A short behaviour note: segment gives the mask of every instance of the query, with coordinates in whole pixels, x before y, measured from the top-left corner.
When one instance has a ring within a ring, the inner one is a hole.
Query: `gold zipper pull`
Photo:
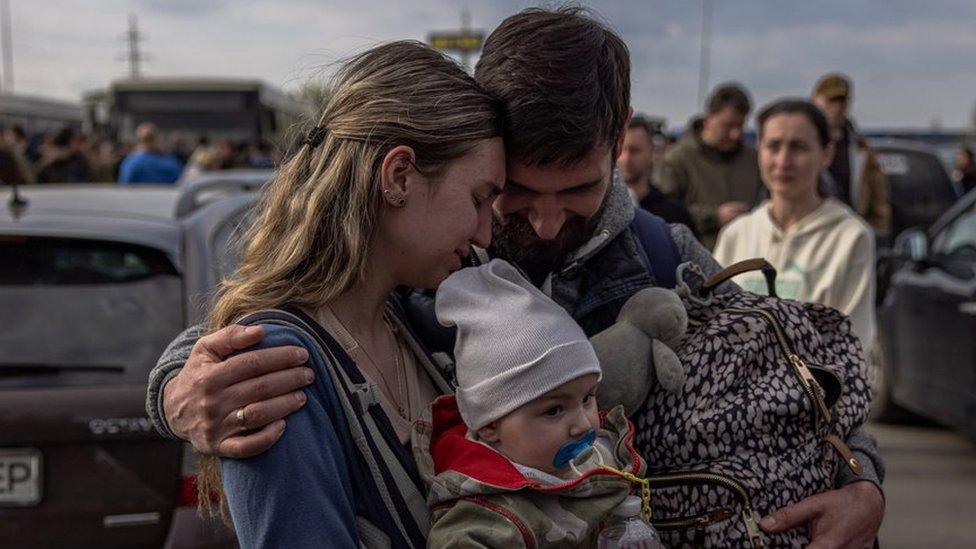
[[[791,353],[788,356],[791,362],[799,373],[802,380],[809,390],[810,394],[814,397],[814,404],[818,409],[821,416],[822,423],[827,424],[830,420],[831,414],[823,399],[823,390],[809,368],[798,355]]]
[[[836,435],[831,433],[825,436],[823,440],[828,443],[843,460],[845,463],[855,475],[860,476],[863,472],[863,467],[848,445]]]
[[[744,507],[742,513],[742,518],[746,526],[748,535],[752,545],[753,549],[760,549],[764,547],[764,538],[758,524],[758,520],[750,507]]]
[[[805,383],[811,386],[816,382],[815,379],[809,369],[800,357],[796,354],[790,353],[788,356],[789,359],[800,373],[802,378]]]

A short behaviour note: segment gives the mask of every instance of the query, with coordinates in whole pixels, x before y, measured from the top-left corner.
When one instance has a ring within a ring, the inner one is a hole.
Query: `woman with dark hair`
[[[874,339],[875,250],[873,235],[868,225],[845,204],[820,192],[820,174],[831,162],[834,152],[826,119],[816,106],[805,100],[784,99],[774,102],[763,109],[757,118],[759,136],[758,149],[761,178],[771,197],[751,212],[733,221],[720,232],[714,256],[723,266],[754,257],[763,257],[778,270],[776,289],[780,297],[819,303],[835,308],[849,316],[867,354]],[[758,272],[739,276],[735,280],[747,290],[765,293],[765,280]]]

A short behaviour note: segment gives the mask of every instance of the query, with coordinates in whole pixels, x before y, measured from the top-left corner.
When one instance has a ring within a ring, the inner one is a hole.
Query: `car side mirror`
[[[911,228],[901,233],[896,239],[893,248],[900,257],[911,260],[915,262],[924,262],[928,257],[929,249],[928,237],[923,230],[916,228]]]

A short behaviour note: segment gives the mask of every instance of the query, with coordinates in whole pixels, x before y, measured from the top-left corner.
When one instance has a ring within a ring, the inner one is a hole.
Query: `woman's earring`
[[[396,192],[390,189],[384,189],[383,194],[386,199],[392,206],[397,207],[402,207],[405,203],[406,199],[400,192]]]

